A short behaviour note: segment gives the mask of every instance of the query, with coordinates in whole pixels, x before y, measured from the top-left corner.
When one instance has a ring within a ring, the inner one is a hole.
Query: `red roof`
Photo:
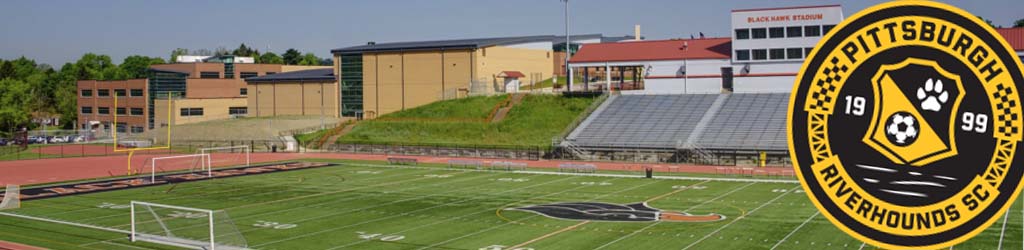
[[[570,59],[570,63],[605,62],[628,61],[680,60],[689,59],[731,59],[731,38],[706,38],[704,39],[664,40],[625,42],[586,44]]]
[[[1024,28],[1001,28],[996,30],[1000,33],[1015,51],[1024,51]]]
[[[502,71],[501,74],[498,75],[505,78],[522,78],[526,76],[522,73],[518,71]]]

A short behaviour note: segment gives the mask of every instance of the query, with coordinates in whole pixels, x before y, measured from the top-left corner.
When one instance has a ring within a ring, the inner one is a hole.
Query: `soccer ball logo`
[[[906,112],[896,112],[887,119],[886,126],[886,136],[892,144],[899,146],[906,146],[912,144],[917,138],[918,132],[920,128],[918,123],[914,116]]]

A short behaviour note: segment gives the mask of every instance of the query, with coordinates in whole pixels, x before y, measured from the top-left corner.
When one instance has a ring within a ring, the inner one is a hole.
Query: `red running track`
[[[112,155],[106,156],[8,161],[0,161],[0,185],[13,184],[26,185],[118,176],[127,175],[127,155]],[[558,160],[542,160],[538,161],[494,159],[474,159],[483,161],[485,164],[496,161],[516,162],[527,163],[529,167],[555,168],[564,163],[590,163],[603,170],[616,170],[641,171],[647,167],[653,168],[655,172],[673,172],[715,174],[727,169],[732,173],[739,173],[755,175],[795,175],[791,167],[769,167],[765,168],[662,164],[564,161]],[[397,156],[360,154],[330,153],[252,153],[252,163],[304,159],[340,159],[386,161],[387,158]],[[152,157],[172,156],[168,154],[136,154],[132,160],[132,167],[147,174],[150,170],[148,163]],[[439,157],[429,156],[399,156],[403,158],[416,158],[418,162],[446,164],[449,160],[458,159],[467,160],[472,158]],[[170,164],[157,170],[158,172],[188,169],[190,164]],[[215,162],[214,166],[234,165],[238,162],[219,163]]]

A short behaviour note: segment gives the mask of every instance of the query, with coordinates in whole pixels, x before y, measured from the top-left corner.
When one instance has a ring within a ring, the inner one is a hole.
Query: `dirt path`
[[[506,106],[499,108],[496,112],[492,117],[490,121],[492,123],[497,123],[503,121],[514,106],[522,102],[522,101],[526,94],[513,94],[510,101],[508,102]]]

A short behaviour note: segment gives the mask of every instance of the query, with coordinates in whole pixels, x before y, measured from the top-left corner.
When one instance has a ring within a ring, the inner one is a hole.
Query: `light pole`
[[[571,92],[573,83],[572,71],[569,65],[570,58],[571,54],[571,46],[569,28],[569,0],[560,0],[565,3],[565,36],[566,40],[565,49],[566,50],[564,63],[567,83],[566,82],[567,91]]]

